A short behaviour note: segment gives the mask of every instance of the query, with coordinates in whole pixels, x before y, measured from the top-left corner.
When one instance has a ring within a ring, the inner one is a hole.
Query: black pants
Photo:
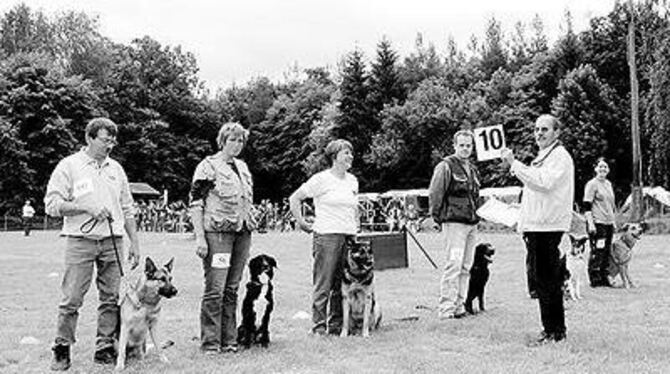
[[[591,251],[588,266],[588,271],[590,283],[591,286],[600,286],[608,283],[607,273],[609,262],[614,226],[612,225],[595,223],[596,232],[590,235],[590,247]]]
[[[530,277],[534,279],[536,290],[538,295],[541,318],[544,330],[547,334],[566,333],[562,287],[565,269],[561,261],[559,246],[563,232],[524,232],[523,237],[527,247],[531,271]]]
[[[537,297],[537,283],[535,277],[535,271],[534,267],[535,265],[535,252],[531,252],[527,244],[526,245],[527,252],[526,259],[526,274],[527,278],[528,294],[532,297]],[[524,236],[524,241],[526,240]]]
[[[32,217],[23,217],[23,222],[24,234],[25,236],[29,236],[32,228]]]

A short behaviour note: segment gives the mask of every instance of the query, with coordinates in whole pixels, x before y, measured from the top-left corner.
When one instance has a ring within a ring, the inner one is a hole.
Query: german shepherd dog
[[[479,303],[479,312],[485,311],[484,291],[490,275],[490,272],[488,268],[489,264],[492,263],[492,258],[495,253],[495,248],[489,243],[480,243],[475,248],[475,252],[473,264],[470,271],[470,277],[468,291],[466,299],[464,303],[465,310],[470,314],[476,314],[472,306],[474,299],[478,299]]]
[[[380,306],[376,303],[374,288],[374,260],[370,242],[366,241],[359,242],[352,238],[347,238],[345,242],[345,254],[343,268],[342,292],[343,324],[340,336],[345,338],[354,329],[361,328],[361,336],[369,337],[370,328],[377,329],[380,324],[382,315]]]
[[[566,254],[566,266],[568,274],[565,281],[566,296],[573,300],[577,300],[582,298],[581,293],[581,288],[587,278],[587,269],[586,246],[589,237],[580,237],[578,238],[572,235],[569,235],[571,245],[569,250]]]
[[[247,349],[253,344],[258,344],[266,348],[270,342],[269,325],[270,317],[274,307],[273,289],[274,289],[272,282],[274,271],[277,266],[276,260],[268,255],[260,254],[249,261],[250,279],[246,285],[246,293],[242,305],[242,321],[238,329],[237,343]],[[261,317],[257,325],[257,316]]]
[[[646,228],[645,223],[627,223],[622,227],[623,233],[619,238],[612,243],[610,259],[608,269],[610,280],[612,280],[619,274],[623,283],[622,288],[635,287],[629,275],[628,265],[632,258],[632,250],[635,245]]]
[[[163,348],[159,344],[156,328],[161,308],[160,302],[163,297],[170,298],[177,294],[177,289],[172,285],[172,273],[174,258],[159,269],[151,259],[147,256],[144,272],[138,271],[127,275],[128,279],[122,282],[119,301],[120,307],[120,323],[119,352],[117,357],[116,370],[124,370],[127,351],[131,348],[140,360],[146,352],[146,341],[148,332],[155,348],[159,353],[161,361],[168,363],[168,358],[159,350]]]

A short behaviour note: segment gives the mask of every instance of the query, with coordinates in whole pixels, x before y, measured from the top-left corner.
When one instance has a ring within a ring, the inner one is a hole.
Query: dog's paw
[[[363,331],[361,335],[362,335],[363,338],[369,338],[370,336],[370,335],[369,331]]]
[[[123,371],[125,369],[125,365],[123,363],[119,362],[118,362],[115,367],[115,371]]]
[[[346,329],[342,329],[341,334],[340,332],[340,337],[344,337],[343,338],[348,336],[348,333]]]

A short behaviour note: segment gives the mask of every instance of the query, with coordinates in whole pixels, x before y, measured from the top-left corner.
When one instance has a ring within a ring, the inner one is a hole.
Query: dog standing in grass
[[[588,240],[588,237],[574,237],[573,235],[569,235],[571,246],[566,255],[566,265],[568,273],[566,284],[567,295],[573,300],[577,300],[582,298],[581,293],[581,289],[587,278],[587,263],[586,244]]]
[[[237,343],[247,349],[253,344],[258,344],[265,348],[270,344],[269,323],[271,315],[274,308],[273,286],[272,281],[274,274],[274,270],[277,266],[276,260],[268,255],[262,254],[251,259],[249,263],[250,279],[246,286],[246,293],[242,305],[242,321],[238,329]],[[256,320],[260,315],[260,321]]]
[[[479,312],[485,311],[484,293],[487,282],[490,276],[490,272],[488,268],[489,264],[492,263],[492,257],[495,252],[495,248],[489,243],[480,243],[475,248],[475,252],[473,264],[470,271],[470,278],[467,296],[464,304],[465,310],[470,314],[475,314],[473,307],[473,303],[474,299],[478,299],[479,308]]]
[[[364,241],[359,242],[353,239],[346,239],[342,291],[343,323],[341,333],[342,338],[348,336],[351,330],[360,328],[362,337],[369,337],[370,330],[378,328],[382,319],[381,309],[375,298],[374,285],[374,259],[370,242]]]
[[[608,270],[610,280],[613,280],[618,274],[623,282],[622,286],[625,288],[635,287],[630,277],[628,266],[632,258],[632,249],[640,238],[645,229],[645,225],[640,223],[627,223],[622,228],[624,232],[617,240],[612,243],[611,253]]]
[[[146,344],[147,334],[149,335],[155,348],[160,354],[160,360],[167,364],[168,360],[164,353],[160,352],[161,346],[159,342],[157,331],[157,324],[161,308],[160,302],[163,297],[170,298],[176,295],[178,291],[172,283],[173,258],[161,268],[157,267],[151,258],[147,257],[144,272],[138,271],[127,275],[128,278],[122,281],[120,293],[120,333],[118,347],[118,355],[116,365],[116,370],[124,370],[127,352],[130,348],[140,360],[146,352]]]

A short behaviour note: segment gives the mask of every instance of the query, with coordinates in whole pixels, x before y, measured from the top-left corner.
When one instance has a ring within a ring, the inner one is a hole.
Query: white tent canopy
[[[670,192],[664,189],[663,187],[658,186],[656,187],[643,187],[643,196],[647,196],[652,198],[666,206],[670,208]],[[626,200],[622,208],[623,209],[627,208],[630,204],[632,199],[632,195],[629,195]]]

